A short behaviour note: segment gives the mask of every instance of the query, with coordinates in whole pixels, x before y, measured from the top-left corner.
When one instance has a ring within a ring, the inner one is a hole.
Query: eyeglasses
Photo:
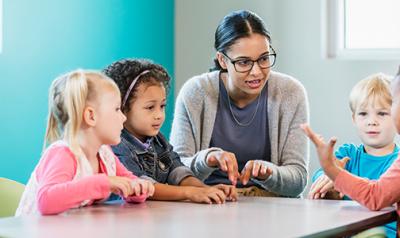
[[[245,73],[251,71],[253,67],[255,62],[257,62],[258,66],[262,69],[266,69],[271,67],[275,64],[276,56],[275,50],[271,46],[270,48],[273,53],[263,55],[257,59],[256,60],[252,60],[247,58],[234,60],[232,59],[223,52],[220,52],[234,65],[235,71],[241,73]]]

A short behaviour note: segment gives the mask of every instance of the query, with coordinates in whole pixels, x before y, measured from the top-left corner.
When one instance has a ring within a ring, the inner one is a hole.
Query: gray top
[[[237,107],[231,100],[228,100],[228,94],[222,80],[220,80],[219,89],[220,94],[218,102],[217,112],[210,144],[211,147],[217,147],[235,154],[238,164],[239,172],[243,169],[248,160],[258,160],[271,161],[270,156],[270,147],[268,125],[267,100],[267,92],[268,82],[263,88],[259,97],[249,104],[242,108]],[[206,184],[231,184],[226,173],[216,169],[205,181]],[[251,179],[245,187],[254,186],[259,186]],[[243,187],[242,183],[238,181],[237,187]],[[241,123],[239,124],[235,121],[235,118]]]
[[[269,133],[271,148],[271,161],[269,165],[273,172],[271,176],[265,181],[251,179],[267,190],[285,196],[299,196],[307,184],[307,170],[309,158],[309,147],[307,138],[300,128],[300,124],[308,122],[309,115],[308,108],[308,102],[305,89],[297,80],[290,76],[277,72],[271,71],[268,81],[268,111]],[[216,169],[207,166],[205,159],[208,153],[219,148],[209,147],[216,116],[219,94],[219,70],[190,78],[183,86],[177,98],[170,140],[171,143],[185,165],[189,166],[199,179],[204,180]]]

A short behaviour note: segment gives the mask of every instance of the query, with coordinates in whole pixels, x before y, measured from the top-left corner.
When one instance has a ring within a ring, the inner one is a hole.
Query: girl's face
[[[358,131],[359,136],[361,140],[366,146],[371,147],[377,149],[392,145],[394,140],[396,130],[391,115],[390,105],[386,103],[373,102],[369,102],[364,106],[358,106],[353,116],[353,121]]]
[[[251,63],[251,61],[269,59],[265,55],[271,54],[269,41],[266,37],[260,34],[253,34],[248,37],[238,39],[230,48],[225,57],[222,53],[217,53],[217,57],[221,66],[228,71],[228,77],[225,83],[226,88],[232,93],[244,95],[258,95],[264,86],[270,74],[270,68],[262,69],[257,62],[254,62],[252,69],[247,72],[237,72],[237,70],[241,65],[244,66]],[[236,61],[236,70],[233,63],[231,61]],[[230,61],[227,56],[231,59]]]
[[[126,120],[125,116],[122,112],[120,108],[121,105],[120,92],[110,87],[101,92],[101,96],[98,100],[97,105],[97,121],[95,127],[96,133],[101,143],[109,145],[115,145],[120,143],[120,135],[123,128],[123,124]]]
[[[145,141],[147,137],[156,136],[159,132],[162,125],[165,119],[166,91],[164,87],[161,83],[158,85],[152,85],[148,86],[145,83],[138,86],[136,93],[136,98],[131,102],[130,107],[130,111],[126,113],[127,120],[124,124],[125,128],[132,134],[137,138],[143,142]]]

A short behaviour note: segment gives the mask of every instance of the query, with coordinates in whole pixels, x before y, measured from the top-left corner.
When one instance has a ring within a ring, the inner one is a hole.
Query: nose
[[[154,116],[155,119],[158,120],[162,119],[164,115],[164,114],[163,110],[160,110],[156,112]]]
[[[121,112],[122,116],[122,122],[125,122],[127,119],[127,117],[125,116],[126,115]]]
[[[258,63],[259,62],[254,62],[253,66],[250,72],[251,75],[258,75],[262,73],[263,72]]]
[[[378,124],[378,122],[376,118],[377,117],[371,116],[368,121],[368,125],[371,126],[377,126]]]

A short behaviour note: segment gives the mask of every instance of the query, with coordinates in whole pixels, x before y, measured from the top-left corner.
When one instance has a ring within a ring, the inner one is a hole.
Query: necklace
[[[239,126],[246,127],[250,125],[253,121],[254,120],[258,110],[260,102],[260,98],[261,92],[260,93],[258,96],[256,108],[251,118],[248,122],[244,123],[241,123],[236,117],[233,112],[231,103],[230,98],[228,91],[229,90],[225,90],[227,91],[228,102],[230,111],[232,116],[234,120]]]

